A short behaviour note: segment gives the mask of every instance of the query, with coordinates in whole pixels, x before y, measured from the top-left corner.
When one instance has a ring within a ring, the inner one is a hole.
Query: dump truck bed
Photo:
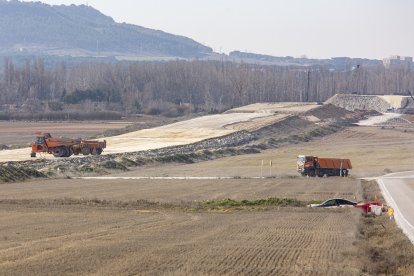
[[[347,170],[352,169],[352,167],[350,159],[344,159],[324,158],[318,158],[319,168],[341,169],[345,169]]]

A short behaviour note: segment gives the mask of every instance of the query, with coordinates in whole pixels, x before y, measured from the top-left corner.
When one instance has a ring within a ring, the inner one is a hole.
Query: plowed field
[[[156,275],[172,274],[177,275],[253,275],[290,275],[294,274],[319,275],[357,274],[360,271],[353,253],[353,244],[358,216],[349,210],[333,211],[300,211],[287,209],[262,212],[208,213],[187,213],[128,210],[100,210],[92,208],[19,208],[1,206],[0,215],[1,242],[0,247],[0,272],[5,275],[60,275],[64,274],[133,275],[137,274]]]

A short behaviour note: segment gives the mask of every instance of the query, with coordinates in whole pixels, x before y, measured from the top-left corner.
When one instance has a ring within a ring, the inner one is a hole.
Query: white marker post
[[[263,178],[263,170],[264,160],[262,160],[261,163],[261,178]]]
[[[272,160],[270,160],[270,177],[272,177]]]

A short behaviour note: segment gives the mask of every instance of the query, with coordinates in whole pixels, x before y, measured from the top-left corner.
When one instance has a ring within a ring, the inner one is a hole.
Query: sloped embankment
[[[8,182],[21,181],[26,180],[30,178],[36,178],[47,177],[45,174],[33,168],[22,166],[15,166],[7,164],[5,165],[0,165],[0,182]]]

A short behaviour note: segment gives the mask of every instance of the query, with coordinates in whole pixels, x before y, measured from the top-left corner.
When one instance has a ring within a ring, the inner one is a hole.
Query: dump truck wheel
[[[97,154],[100,155],[102,154],[103,150],[102,148],[98,148],[97,150]]]
[[[54,153],[53,154],[54,157],[65,157],[68,153],[65,147],[58,147]]]
[[[90,153],[90,149],[86,147],[84,147],[84,149],[83,147],[81,151],[83,155],[89,155]]]
[[[34,152],[32,152],[30,156],[32,157],[36,157],[36,153]]]
[[[318,171],[317,175],[319,176],[317,177],[323,177],[324,176],[324,172],[322,171]]]
[[[70,157],[73,153],[73,149],[71,148],[66,148],[67,154],[66,153],[65,157]]]
[[[98,153],[96,148],[93,148],[91,152],[92,155],[97,155]]]

